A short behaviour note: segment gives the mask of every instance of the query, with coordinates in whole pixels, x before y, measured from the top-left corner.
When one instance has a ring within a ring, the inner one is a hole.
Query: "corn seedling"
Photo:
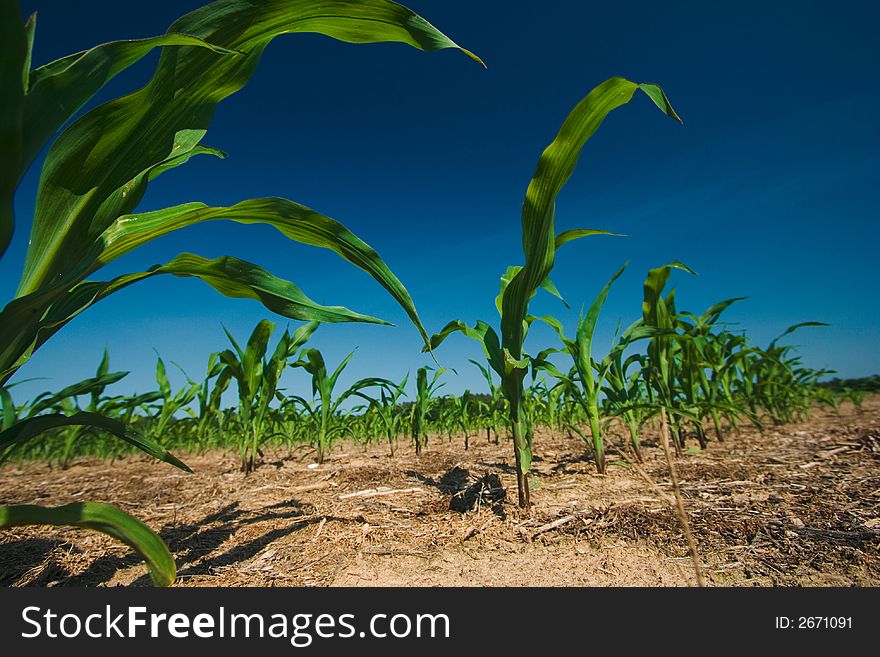
[[[399,384],[390,388],[384,386],[379,389],[380,395],[379,399],[367,395],[358,389],[354,394],[368,401],[371,410],[378,422],[377,432],[384,434],[389,446],[389,455],[393,457],[395,452],[395,444],[399,435],[402,431],[404,415],[400,406],[400,400],[406,396],[405,389],[409,375],[408,373]]]
[[[428,382],[428,373],[432,368],[425,366],[417,369],[416,388],[416,396],[411,409],[411,434],[416,454],[420,454],[422,449],[427,445],[428,430],[427,430],[430,414],[438,404],[439,400],[436,396],[437,391],[446,384],[438,381],[440,376],[445,372],[444,367],[434,371],[433,377]]]
[[[588,229],[574,229],[555,234],[555,207],[556,197],[575,169],[581,149],[611,111],[629,102],[638,90],[645,92],[659,109],[669,116],[680,121],[662,89],[654,84],[637,84],[621,78],[612,78],[592,90],[569,114],[555,139],[541,155],[534,175],[527,189],[522,212],[522,241],[525,258],[524,266],[511,268],[502,278],[501,293],[496,303],[501,315],[501,337],[484,321],[472,328],[458,320],[451,322],[431,338],[431,348],[436,347],[452,333],[459,331],[481,342],[489,364],[501,378],[503,391],[508,403],[509,423],[513,437],[518,487],[518,500],[521,507],[529,506],[528,474],[531,464],[530,429],[523,405],[523,380],[531,362],[523,350],[524,341],[532,318],[528,313],[529,302],[540,287],[559,295],[549,278],[554,265],[556,252],[561,246],[575,239],[608,232]]]
[[[293,398],[300,402],[307,414],[314,433],[313,443],[317,456],[318,463],[322,463],[331,450],[333,442],[347,430],[347,423],[337,415],[343,402],[367,388],[377,387],[389,390],[394,388],[394,384],[386,379],[372,377],[359,380],[338,396],[333,395],[339,377],[355,353],[350,353],[337,367],[332,373],[328,374],[323,356],[318,349],[305,349],[291,366],[302,368],[311,375],[313,398],[311,402],[303,398]]]

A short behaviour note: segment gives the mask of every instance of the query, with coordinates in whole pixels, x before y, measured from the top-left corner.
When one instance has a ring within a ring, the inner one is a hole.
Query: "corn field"
[[[631,310],[624,317],[605,317],[602,310],[629,262],[614,271],[585,271],[581,287],[560,292],[551,278],[557,259],[581,257],[619,237],[610,225],[557,230],[556,200],[582,158],[595,173],[603,163],[591,160],[588,143],[612,111],[631,103],[635,106],[607,131],[626,130],[626,122],[682,121],[661,86],[614,77],[597,84],[571,110],[538,160],[521,205],[522,253],[506,254],[511,265],[498,276],[497,317],[448,318],[446,325],[426,328],[407,289],[376,250],[341,223],[294,201],[277,197],[247,199],[217,208],[187,198],[171,207],[143,212],[138,209],[152,181],[199,155],[221,158],[226,154],[203,143],[216,106],[247,84],[271,40],[283,34],[313,32],[350,44],[397,42],[415,51],[459,51],[461,67],[482,65],[482,60],[409,9],[389,1],[221,0],[177,19],[162,36],[135,41],[113,41],[32,69],[31,48],[38,31],[35,19],[20,16],[17,0],[0,0],[2,63],[0,71],[0,256],[4,256],[14,230],[31,231],[16,293],[0,311],[0,462],[11,466],[37,461],[63,472],[81,460],[117,460],[143,454],[186,472],[192,456],[219,451],[247,478],[271,466],[266,455],[281,453],[322,466],[346,447],[381,450],[391,461],[404,451],[423,456],[442,445],[464,454],[485,443],[504,448],[516,478],[517,504],[526,515],[542,494],[531,474],[541,435],[554,434],[578,446],[597,476],[609,475],[610,463],[640,470],[645,462],[646,434],[661,435],[684,532],[691,535],[674,464],[706,449],[724,450],[746,428],[762,432],[808,419],[820,406],[837,411],[845,400],[861,411],[866,392],[846,382],[834,388],[823,383],[831,372],[807,366],[791,341],[794,333],[826,326],[809,315],[765,344],[752,340],[748,328],[724,321],[729,307],[749,304],[746,298],[722,299],[707,308],[692,308],[687,294],[701,285],[697,271],[658,252],[655,267],[645,272],[642,298],[617,298]],[[92,377],[25,399],[16,387],[28,376],[28,360],[57,332],[103,299],[141,281],[164,275],[198,279],[220,294],[262,303],[267,316],[246,335],[224,329],[200,372],[186,371],[157,353],[154,389],[130,395],[113,392],[130,372],[113,370],[113,355],[106,350]],[[228,256],[209,258],[188,252],[144,270],[103,278],[101,268],[173,231],[216,220],[273,227],[286,240],[329,251],[368,274],[408,316],[412,325],[383,330],[417,332],[434,363],[400,371],[391,378],[370,376],[343,386],[345,369],[359,357],[355,350],[336,362],[309,343],[331,323],[389,324],[385,320],[311,299],[298,286],[257,264]],[[0,530],[27,525],[71,526],[102,532],[129,546],[146,562],[154,585],[170,586],[177,576],[174,556],[160,536],[136,515],[110,504],[77,500],[58,506],[19,504],[0,506]],[[109,81],[155,49],[161,50],[154,74],[143,89],[78,113]],[[15,217],[13,201],[22,176],[45,148],[32,218]],[[538,293],[584,308],[573,327],[551,315],[533,315],[529,308]],[[484,359],[460,362],[447,351],[459,333],[478,342]],[[462,373],[476,369],[484,386],[452,394]],[[599,320],[618,323],[610,345],[596,339]],[[536,341],[528,335],[536,323],[550,328],[553,340]],[[689,553],[699,574],[698,550],[691,540]],[[310,390],[310,394],[293,394],[292,386]]]

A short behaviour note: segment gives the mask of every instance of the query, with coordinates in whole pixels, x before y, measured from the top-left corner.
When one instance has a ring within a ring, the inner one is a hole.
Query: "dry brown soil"
[[[419,457],[404,443],[392,459],[384,446],[341,445],[323,465],[309,467],[311,459],[277,450],[265,455],[264,463],[250,477],[238,472],[235,454],[222,452],[188,456],[192,475],[138,456],[110,462],[79,461],[65,471],[35,462],[0,467],[0,504],[31,503],[58,505],[81,500],[112,502],[149,523],[167,541],[178,563],[178,586],[681,586],[694,584],[694,572],[677,516],[669,503],[669,471],[649,429],[641,474],[616,453],[605,477],[597,475],[581,441],[560,435],[537,434],[532,487],[533,508],[526,514],[517,508],[511,443],[489,444],[485,436],[473,437],[467,452],[460,436],[451,442],[434,437]],[[718,586],[878,586],[880,577],[880,397],[867,400],[862,415],[846,404],[839,415],[818,409],[809,421],[757,431],[748,427],[701,452],[686,452],[677,461],[685,501],[708,584]],[[98,533],[41,527],[0,531],[0,586],[148,585],[146,567],[125,547]]]

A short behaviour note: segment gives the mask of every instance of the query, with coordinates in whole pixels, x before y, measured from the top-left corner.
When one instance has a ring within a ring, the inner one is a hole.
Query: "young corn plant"
[[[451,441],[454,433],[459,432],[463,435],[463,445],[465,451],[469,450],[470,434],[473,427],[473,416],[474,396],[469,390],[465,390],[461,395],[447,394],[439,400],[440,413],[439,422],[447,433],[447,437]]]
[[[380,429],[388,443],[389,449],[389,456],[393,457],[395,453],[395,447],[398,437],[402,431],[404,415],[400,406],[400,400],[406,396],[405,389],[409,377],[408,373],[400,383],[389,389],[384,386],[380,388],[380,398],[376,398],[359,391],[353,393],[368,402],[372,411],[378,419]]]
[[[222,152],[202,143],[217,104],[246,85],[269,42],[279,34],[314,31],[347,43],[400,42],[428,52],[455,47],[479,61],[411,10],[387,0],[219,0],[175,20],[163,36],[107,43],[33,69],[30,62],[37,18],[23,20],[16,0],[0,0],[0,235],[0,257],[5,256],[15,228],[14,195],[25,172],[44,147],[48,146],[40,177],[27,251],[17,292],[0,312],[0,388],[56,332],[91,305],[128,286],[160,275],[198,278],[228,297],[257,299],[271,311],[297,320],[383,322],[343,308],[318,305],[290,281],[278,278],[259,266],[227,255],[214,260],[185,252],[166,263],[104,281],[90,278],[105,266],[160,236],[205,221],[221,220],[272,225],[290,240],[329,249],[369,274],[401,304],[426,341],[427,337],[408,292],[376,252],[341,224],[295,202],[279,198],[249,199],[227,208],[190,203],[148,212],[136,211],[150,181],[198,155],[224,156]],[[112,507],[87,503],[52,509],[41,507],[0,507],[0,529],[25,524],[71,525],[103,531],[130,545],[148,563],[154,583],[167,586],[176,578],[173,559],[158,537],[136,519]],[[86,425],[102,429],[164,461],[188,470],[185,465],[158,445],[112,419],[81,411],[71,416],[55,413],[22,420],[0,432],[0,451],[4,452],[54,427]],[[157,47],[162,51],[152,79],[138,91],[95,107],[51,139],[111,79]]]
[[[724,366],[723,354],[718,348],[724,343],[719,343],[713,330],[723,312],[733,304],[744,299],[740,297],[726,300],[712,306],[700,316],[687,312],[680,312],[676,317],[676,327],[681,333],[681,365],[678,384],[683,388],[688,405],[697,419],[692,421],[700,446],[705,449],[707,442],[701,419],[707,415],[711,416],[716,430],[716,437],[722,442],[723,436],[720,426],[720,414],[729,400],[722,397],[722,389],[714,384]],[[711,372],[712,380],[707,373]]]
[[[424,365],[417,370],[416,387],[416,397],[411,409],[411,435],[417,456],[427,444],[429,416],[439,403],[439,399],[436,395],[437,391],[446,384],[439,381],[439,377],[446,371],[444,367],[436,370],[429,383],[428,378],[428,371],[433,369]]]
[[[494,433],[494,443],[499,445],[499,427],[505,423],[507,415],[506,406],[506,400],[500,386],[494,382],[491,368],[471,359],[467,359],[479,369],[487,383],[489,394],[489,399],[479,401],[485,417],[487,442],[492,442],[492,436]]]
[[[197,396],[201,386],[187,378],[188,383],[176,392],[172,391],[165,364],[161,357],[157,357],[156,380],[160,397],[153,423],[149,433],[150,437],[158,444],[164,444],[168,424],[174,420],[177,413],[184,410]]]
[[[219,360],[224,366],[218,376],[216,388],[224,389],[227,381],[233,380],[237,383],[241,470],[246,474],[253,472],[257,467],[261,444],[269,436],[273,420],[269,405],[276,399],[280,377],[296,353],[307,341],[319,326],[319,322],[310,322],[298,328],[293,335],[285,331],[272,354],[267,358],[268,345],[276,324],[262,319],[253,330],[244,348],[240,347],[232,335],[225,331],[234,349],[220,352]]]
[[[677,385],[679,366],[677,358],[680,348],[675,330],[676,312],[675,308],[674,291],[664,297],[663,293],[672,269],[677,269],[696,275],[694,271],[677,260],[666,265],[650,270],[644,284],[644,298],[642,306],[643,322],[645,326],[654,329],[654,335],[650,338],[647,349],[647,358],[642,370],[645,377],[649,396],[648,402],[662,410],[670,425],[677,453],[682,448],[678,429],[680,417],[689,413],[677,403],[679,398],[679,389]]]
[[[313,398],[311,402],[303,398],[296,398],[303,407],[311,421],[313,432],[312,442],[316,452],[318,463],[323,464],[326,457],[331,451],[334,440],[343,434],[348,428],[347,423],[339,415],[341,405],[352,396],[358,395],[367,388],[378,387],[387,390],[394,389],[394,384],[386,379],[371,377],[358,380],[338,396],[334,397],[334,392],[338,379],[353,356],[354,352],[345,357],[332,373],[328,374],[323,356],[318,349],[305,349],[290,367],[301,367],[311,375]]]
[[[641,366],[644,356],[640,353],[632,354],[624,359],[624,353],[628,345],[622,336],[618,343],[621,348],[615,349],[605,378],[603,412],[608,417],[619,417],[628,429],[632,451],[638,461],[642,462],[640,431],[643,424],[650,416],[651,410],[644,405],[645,394]],[[637,369],[630,371],[634,365],[638,365]]]
[[[216,380],[223,371],[224,366],[220,359],[220,351],[210,354],[205,375],[201,382],[192,381],[187,375],[188,382],[196,388],[196,400],[198,404],[198,409],[196,413],[189,411],[190,415],[196,423],[195,432],[195,438],[203,449],[207,446],[212,431],[220,428],[222,416],[220,409],[223,394],[228,388],[231,378],[225,377],[223,381]]]
[[[502,290],[497,303],[501,316],[501,336],[488,324],[479,321],[473,328],[459,320],[452,321],[431,339],[431,348],[435,348],[452,333],[460,332],[481,342],[486,357],[493,370],[501,377],[503,393],[508,403],[508,420],[513,437],[518,489],[518,501],[521,508],[530,506],[528,479],[532,455],[529,424],[523,404],[524,380],[531,361],[522,348],[532,319],[528,311],[530,302],[540,286],[554,294],[555,288],[549,278],[558,248],[571,241],[589,235],[608,234],[604,231],[580,229],[569,230],[555,234],[555,204],[557,196],[575,169],[582,148],[611,111],[629,102],[640,89],[667,115],[680,121],[662,89],[655,84],[638,84],[618,77],[609,79],[592,90],[570,113],[553,142],[543,152],[527,189],[522,211],[522,239],[525,261],[521,267],[513,267],[502,279]]]
[[[556,318],[550,317],[540,318],[557,331],[564,346],[563,350],[573,359],[575,376],[565,376],[548,362],[536,359],[536,366],[544,368],[566,384],[566,388],[586,413],[589,422],[593,452],[598,474],[605,474],[606,466],[605,451],[600,422],[600,394],[604,380],[615,356],[614,350],[599,363],[592,358],[592,343],[599,316],[612,284],[625,271],[625,264],[603,287],[585,314],[579,319],[575,341],[565,336],[561,323]],[[633,333],[644,327],[638,326],[631,327],[628,333]],[[636,338],[632,337],[624,346]],[[586,442],[586,436],[581,435]]]

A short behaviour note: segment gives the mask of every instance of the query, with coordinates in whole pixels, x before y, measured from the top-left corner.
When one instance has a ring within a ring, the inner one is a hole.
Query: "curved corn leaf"
[[[141,59],[155,48],[166,46],[185,46],[206,48],[217,54],[239,55],[234,51],[218,47],[190,35],[170,33],[144,39],[112,41],[59,59],[31,71],[27,88],[26,111],[23,128],[23,168],[27,167],[55,133],[112,78]]]
[[[51,429],[68,426],[91,426],[108,432],[159,460],[168,463],[188,472],[193,472],[189,467],[158,444],[133,431],[122,422],[96,413],[79,412],[72,415],[52,414],[40,415],[23,420],[0,432],[0,462],[8,457],[11,451],[35,436]]]
[[[667,305],[661,309],[660,304],[663,298],[662,294],[673,268],[684,271],[693,275],[698,275],[694,270],[678,261],[672,261],[666,265],[650,270],[644,284],[643,314],[647,323],[653,326],[666,327],[669,320],[675,313],[674,309],[670,309]],[[657,313],[663,313],[662,317]]]
[[[28,33],[23,24],[17,0],[0,0],[0,99],[0,195],[0,258],[4,254],[11,239],[14,228],[14,216],[13,199],[22,168],[23,152],[22,126],[24,120],[25,88],[29,57]]]
[[[113,373],[106,373],[68,386],[56,393],[43,393],[32,400],[28,408],[28,416],[35,416],[44,411],[55,407],[65,400],[82,395],[104,390],[108,386],[117,382],[127,376],[130,372],[117,372]]]
[[[460,332],[470,338],[478,341],[482,346],[487,360],[492,368],[499,376],[504,377],[505,365],[500,342],[496,332],[491,326],[482,321],[478,321],[474,327],[469,326],[461,320],[452,320],[442,330],[431,337],[429,344],[422,351],[435,350],[447,337],[456,332]]]
[[[346,390],[334,401],[332,410],[335,412],[344,401],[353,396],[358,396],[368,401],[372,407],[375,400],[371,398],[362,392],[365,388],[377,387],[384,391],[392,392],[399,388],[394,382],[388,379],[379,377],[369,377],[358,380],[354,383]]]
[[[154,77],[142,90],[99,106],[79,119],[60,135],[47,154],[38,190],[34,224],[18,294],[27,294],[40,289],[74,268],[91,247],[92,241],[121,215],[131,213],[143,192],[145,172],[173,157],[184,155],[196,148],[209,126],[215,105],[247,84],[267,44],[280,33],[315,32],[353,43],[397,41],[428,51],[459,46],[409,9],[387,0],[248,0],[218,0],[175,21],[167,32],[189,35],[221,49],[238,51],[237,55],[219,54],[203,47],[178,46],[163,49]]]
[[[723,312],[733,304],[746,299],[748,297],[738,297],[725,300],[721,302],[712,305],[700,316],[699,320],[700,324],[710,326],[716,323]]]
[[[172,556],[161,538],[145,524],[112,505],[92,502],[81,502],[53,508],[31,505],[0,506],[0,529],[19,526],[34,525],[73,526],[97,531],[108,535],[124,543],[133,549],[147,564],[153,584],[157,586],[170,586],[176,578],[176,566]]]
[[[585,237],[595,235],[624,236],[624,235],[607,231],[594,229],[572,229],[563,232],[557,235],[554,241],[555,249],[557,251],[565,244],[571,241]]]
[[[87,281],[75,286],[49,306],[42,316],[38,314],[45,292],[13,300],[0,313],[0,353],[1,363],[11,363],[8,367],[0,372],[1,385],[30,355],[63,326],[89,307],[111,294],[140,281],[163,274],[200,279],[227,297],[256,299],[273,312],[293,319],[326,322],[361,322],[388,325],[384,320],[360,314],[342,307],[321,305],[308,298],[294,283],[276,277],[264,269],[251,263],[227,256],[211,260],[192,254],[181,254],[164,265],[152,267],[149,271],[123,275],[106,282]]]
[[[101,234],[84,260],[76,265],[76,269],[87,274],[161,235],[205,221],[226,220],[244,224],[263,224],[273,226],[289,239],[308,245],[329,249],[367,273],[386,289],[405,311],[427,342],[427,335],[418,316],[413,300],[402,283],[393,273],[375,250],[340,223],[307,207],[286,199],[272,197],[247,200],[230,207],[210,207],[200,203],[191,203],[155,211],[119,217]]]
[[[808,327],[817,327],[828,326],[829,324],[821,322],[811,321],[803,322],[790,326],[782,333],[771,341],[768,351],[769,351],[775,348],[778,341],[782,338],[801,328]]]
[[[530,299],[539,285],[546,279],[553,267],[557,242],[554,227],[556,197],[573,172],[583,146],[612,110],[629,102],[637,89],[641,89],[668,115],[680,121],[657,85],[639,85],[622,78],[611,78],[591,91],[570,113],[553,142],[543,152],[527,190],[522,212],[522,240],[525,257],[525,265],[509,284],[503,298],[502,327],[502,343],[514,359],[520,358],[525,330],[523,324]],[[560,235],[560,245],[582,235],[568,231]]]

